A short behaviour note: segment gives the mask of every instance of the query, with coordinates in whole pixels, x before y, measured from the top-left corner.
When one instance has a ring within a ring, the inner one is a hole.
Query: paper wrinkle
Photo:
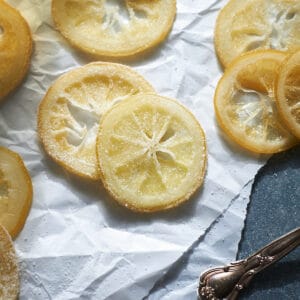
[[[76,67],[91,62],[85,56],[74,50],[54,28],[50,13],[51,0],[8,0],[13,5],[18,7],[29,23],[33,33],[34,47],[30,71],[22,85],[0,105],[0,144],[18,152],[22,157],[32,177],[34,188],[34,197],[31,211],[23,230],[15,242],[17,252],[21,262],[21,299],[141,299],[149,293],[155,283],[210,227],[236,198],[245,184],[252,179],[267,157],[247,154],[224,138],[216,123],[213,106],[214,91],[222,72],[214,51],[213,38],[215,20],[220,8],[224,6],[226,1],[215,1],[211,3],[205,1],[177,0],[177,17],[170,36],[152,53],[137,61],[129,60],[127,64],[133,67],[151,83],[158,93],[175,98],[188,107],[200,122],[207,136],[208,163],[204,185],[188,202],[173,210],[147,215],[131,212],[115,203],[104,190],[101,183],[88,182],[75,177],[53,162],[45,153],[39,142],[36,131],[38,105],[52,83],[62,74]],[[199,254],[199,271],[210,261],[218,260],[221,252],[232,253],[233,249],[222,247],[222,243],[216,241],[211,250]],[[219,231],[215,234],[220,241],[225,238],[234,243],[232,247],[236,249],[236,236]],[[229,219],[229,229],[238,235],[242,227],[238,224],[232,224]],[[171,299],[180,299],[182,289],[173,291]],[[236,210],[234,217],[243,220],[245,212]]]

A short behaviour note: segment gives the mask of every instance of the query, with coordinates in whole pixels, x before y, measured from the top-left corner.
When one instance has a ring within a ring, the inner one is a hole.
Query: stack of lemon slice
[[[130,68],[119,64],[109,63],[92,63],[85,66],[71,71],[59,78],[52,86],[40,104],[38,116],[38,128],[41,140],[47,153],[56,161],[70,172],[83,177],[96,180],[101,178],[106,189],[121,204],[136,211],[149,212],[170,208],[176,206],[190,197],[202,183],[206,162],[206,149],[204,133],[195,117],[183,106],[177,101],[158,96],[148,82],[140,75]]]
[[[299,79],[300,69],[299,51],[300,47],[300,3],[296,0],[271,0],[267,2],[260,0],[249,0],[243,1],[231,0],[220,13],[217,20],[215,34],[215,45],[218,56],[221,62],[226,68],[224,73],[216,89],[214,101],[216,117],[220,126],[228,136],[246,149],[259,153],[273,153],[285,150],[298,143],[300,128],[300,83]]]

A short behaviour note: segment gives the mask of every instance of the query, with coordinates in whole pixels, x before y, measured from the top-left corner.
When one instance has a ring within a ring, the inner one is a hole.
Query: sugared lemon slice
[[[284,61],[286,54],[282,52],[273,50],[257,51],[244,55],[233,62],[226,70],[217,87],[214,100],[216,116],[220,126],[228,136],[242,146],[252,151],[259,153],[273,153],[285,150],[293,146],[296,142],[295,138],[291,135],[279,118],[275,102],[274,87],[280,65]]]
[[[226,66],[235,58],[241,54],[252,50],[273,49],[285,51],[295,49],[300,47],[300,0],[230,0],[228,4],[222,9],[218,17],[215,30],[215,43],[217,54],[222,64]]]
[[[20,156],[16,153],[3,147],[0,147],[0,222],[7,230],[12,237],[16,237],[23,227],[30,209],[32,200],[32,184],[30,176]]]
[[[119,104],[106,113],[101,120],[97,144],[98,159],[104,185],[109,192],[120,204],[133,210],[144,212],[150,212],[172,208],[187,200],[199,187],[203,183],[206,161],[206,145],[204,132],[195,117],[183,106],[176,101],[154,94],[140,94]]]
[[[59,31],[75,46],[85,52],[95,55],[118,57],[130,56],[150,48],[156,45],[164,40],[171,29],[176,13],[176,0],[162,0],[148,1],[124,0],[120,1],[112,0],[52,0],[52,15],[55,23]]]
[[[99,179],[100,175],[97,164],[96,153],[96,139],[99,122],[103,113],[115,104],[133,95],[143,92],[155,92],[146,80],[132,69],[123,65],[110,63],[92,63],[85,66],[75,69],[60,77],[50,88],[39,106],[38,119],[38,131],[45,149],[48,154],[58,163],[71,172],[80,176],[91,179]]]
[[[0,100],[17,87],[21,82],[28,71],[32,48],[32,41],[30,29],[26,21],[17,10],[9,5],[4,1],[0,1]]]

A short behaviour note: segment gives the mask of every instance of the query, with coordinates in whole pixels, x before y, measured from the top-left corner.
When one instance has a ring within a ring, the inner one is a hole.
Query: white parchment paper
[[[23,231],[16,240],[16,246],[21,265],[21,299],[141,299],[148,296],[155,284],[210,227],[239,195],[244,186],[250,182],[266,158],[253,155],[244,151],[225,139],[216,124],[213,107],[213,97],[215,88],[222,71],[218,64],[213,45],[213,33],[216,16],[227,1],[209,1],[177,0],[177,17],[171,34],[161,46],[142,60],[126,62],[149,80],[158,93],[178,99],[192,111],[200,122],[206,134],[208,146],[208,166],[204,186],[194,198],[177,209],[153,215],[142,215],[130,212],[114,203],[105,192],[100,183],[90,183],[71,176],[47,157],[39,143],[36,131],[36,113],[38,105],[51,83],[60,75],[75,67],[89,62],[85,57],[71,48],[54,28],[50,14],[50,0],[8,0],[11,4],[18,8],[28,21],[32,29],[35,46],[30,71],[22,86],[0,106],[0,144],[18,152],[23,158],[31,174],[34,187],[34,196],[32,208]],[[231,239],[219,229],[216,234],[216,239],[233,241],[235,250],[245,213],[237,208],[234,213],[239,220],[236,224],[230,222],[230,230],[237,234]],[[209,261],[229,250],[226,244],[219,244],[213,253],[205,252],[205,260]],[[176,297],[171,296],[165,299],[183,299]]]

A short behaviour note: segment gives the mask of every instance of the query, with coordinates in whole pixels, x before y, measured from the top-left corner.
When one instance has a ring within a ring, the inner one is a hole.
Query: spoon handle
[[[211,269],[202,274],[200,278],[200,282],[198,292],[199,298],[204,300],[208,299],[212,299],[216,300],[221,299],[233,300],[237,298],[239,292],[247,286],[255,275],[276,262],[300,245],[300,226],[292,231],[277,239],[272,242],[245,259],[240,261],[234,262],[227,266],[218,268]]]

